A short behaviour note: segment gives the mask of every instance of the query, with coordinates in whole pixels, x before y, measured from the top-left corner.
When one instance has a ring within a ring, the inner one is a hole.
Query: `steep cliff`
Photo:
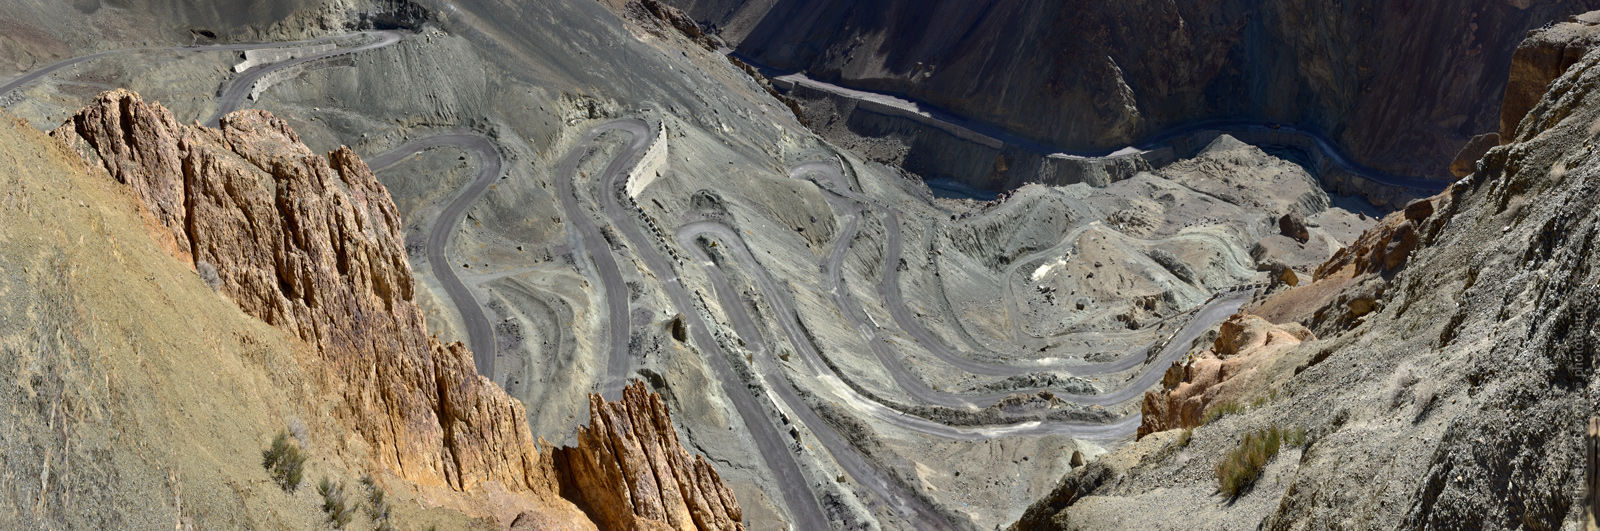
[[[523,405],[475,371],[471,352],[458,343],[445,345],[429,335],[414,297],[414,284],[394,203],[363,161],[343,146],[325,156],[310,151],[284,122],[263,111],[240,111],[222,118],[220,130],[178,124],[167,109],[126,90],[107,92],[52,133],[123,186],[140,206],[144,229],[166,253],[191,267],[244,312],[293,335],[318,353],[311,371],[329,391],[321,401],[347,433],[342,451],[361,457],[425,492],[511,493],[514,500],[489,507],[462,507],[462,502],[439,502],[456,508],[545,528],[594,526],[564,495],[586,505],[601,527],[649,527],[653,521],[681,529],[739,528],[739,506],[709,464],[686,453],[659,397],[637,384],[618,405],[591,398],[596,424],[572,450],[540,449],[531,437]],[[633,460],[585,459],[586,468],[569,468],[574,456],[609,456],[614,440],[643,441],[654,461],[642,471]],[[644,510],[638,480],[652,473],[677,481],[652,481],[655,513]],[[612,519],[605,500],[634,500],[636,519]],[[599,481],[595,470],[619,470],[629,483]]]
[[[1590,13],[1531,32],[1517,48],[1512,58],[1509,77],[1501,107],[1499,130],[1499,138],[1509,141],[1516,136],[1519,123],[1539,101],[1552,82],[1584,57],[1588,51],[1600,45],[1600,13]]]
[[[140,199],[153,217],[152,235],[179,258],[216,274],[220,289],[244,311],[316,345],[344,382],[339,413],[372,449],[371,456],[404,478],[420,484],[470,490],[490,481],[515,490],[550,491],[554,483],[544,469],[526,425],[523,407],[474,371],[470,352],[458,344],[446,346],[428,336],[416,304],[399,221],[387,193],[360,159],[344,147],[326,156],[311,153],[283,122],[262,111],[244,111],[226,116],[219,130],[178,125],[167,110],[124,90],[105,93],[52,135],[79,144]]]
[[[1030,138],[1073,150],[1114,149],[1176,127],[1214,118],[1293,123],[1326,134],[1364,164],[1397,174],[1443,176],[1456,151],[1474,135],[1498,130],[1500,114],[1492,103],[1501,97],[1511,56],[1527,29],[1599,6],[1595,0],[1457,1],[1258,2],[1242,0],[1147,0],[1085,3],[1036,0],[1016,2],[949,0],[929,3],[898,0],[804,2],[796,0],[669,0],[734,45],[739,52],[780,69],[806,71],[815,77],[859,88],[905,95]]]

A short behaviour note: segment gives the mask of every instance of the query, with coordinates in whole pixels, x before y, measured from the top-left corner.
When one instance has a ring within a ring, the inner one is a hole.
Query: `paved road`
[[[445,253],[449,240],[463,220],[465,213],[503,173],[503,161],[494,141],[479,134],[467,131],[453,131],[447,133],[414,140],[389,151],[368,159],[369,166],[376,172],[381,172],[413,154],[438,147],[454,147],[475,153],[479,164],[478,174],[444,209],[436,218],[426,237],[425,252],[433,273],[460,314],[468,337],[468,345],[474,353],[478,373],[496,381],[495,362],[497,349],[492,327],[471,290],[464,285],[456,274],[454,263],[447,260]]]
[[[272,72],[308,62],[385,47],[399,42],[404,34],[397,31],[377,31],[366,33],[376,38],[374,41],[351,48],[342,48],[319,54],[296,58],[291,60],[257,66],[246,71],[230,83],[218,101],[217,109],[213,115],[206,120],[207,125],[216,126],[222,116],[241,107],[253,88],[255,82]]]
[[[736,333],[759,357],[757,364],[763,380],[813,434],[844,471],[864,487],[878,500],[887,504],[917,529],[954,529],[953,524],[924,499],[908,492],[865,459],[855,446],[812,410],[774,360],[775,353],[745,308],[742,296],[729,282],[712,260],[694,240],[703,237],[719,242],[743,264],[746,271],[755,278],[769,301],[776,303],[776,287],[744,245],[735,230],[719,223],[702,221],[684,225],[677,232],[678,243],[703,265],[721,305],[725,310]],[[791,345],[797,352],[808,348],[809,342],[799,335],[798,323],[791,319],[781,319],[780,323]],[[803,360],[818,374],[832,372],[815,355],[806,355]]]
[[[846,213],[847,221],[822,266],[829,298],[858,331],[897,386],[920,403],[967,409],[988,407],[1013,394],[1049,391],[1065,401],[1103,406],[1116,405],[1140,395],[1164,374],[1152,369],[1166,367],[1166,363],[1156,363],[1131,384],[1109,393],[1083,395],[1051,388],[1030,388],[983,394],[961,394],[934,390],[905,366],[903,358],[894,351],[880,327],[871,321],[844,283],[842,263],[849,247],[856,237],[860,219],[866,215],[869,204],[850,190],[837,191],[826,185],[822,189],[831,202]],[[883,279],[878,290],[888,301],[889,310],[896,320],[915,341],[943,361],[969,372],[994,375],[1021,375],[1047,369],[1068,370],[1077,375],[1105,374],[1129,370],[1147,363],[1148,356],[1131,353],[1109,362],[1056,367],[1035,365],[1024,367],[976,362],[956,352],[935,337],[910,315],[899,295],[897,269],[902,241],[895,212],[891,209],[881,209],[885,212],[886,244],[883,265]],[[1191,318],[1189,326],[1174,339],[1158,361],[1169,361],[1187,352],[1187,347],[1200,332],[1230,315],[1244,302],[1239,298],[1240,304],[1213,303]],[[804,173],[812,173],[831,183],[841,183],[845,180],[835,164],[806,164]]]
[[[171,47],[149,47],[114,49],[71,58],[31,71],[0,86],[0,97],[23,86],[31,83],[58,70],[84,62],[116,54],[146,52],[191,52],[236,51],[308,45],[321,43],[348,37],[348,35],[337,35],[308,40],[288,42],[226,44]]]
[[[629,146],[601,175],[599,197],[614,229],[625,237],[633,251],[660,280],[674,308],[686,318],[692,342],[700,350],[751,436],[752,440],[773,478],[796,529],[827,529],[829,521],[785,440],[735,372],[724,351],[697,310],[689,293],[673,272],[672,263],[639,228],[631,210],[621,205],[617,195],[628,168],[622,162],[636,161],[654,138],[647,123],[637,120],[618,120],[601,125],[588,133],[580,146],[575,148],[563,164],[561,181],[568,183],[580,177],[576,171],[576,164],[599,134],[613,130],[626,131],[632,138]],[[578,231],[583,233],[585,245],[603,241],[583,214],[569,183],[560,194],[560,199]],[[619,327],[616,323],[626,323],[626,289],[617,277],[619,290],[607,285],[608,302],[613,291],[622,295],[623,317],[609,322],[613,339],[621,328],[623,338],[622,351],[626,356],[626,326]],[[610,250],[602,245],[598,249],[591,246],[588,251],[596,261],[610,260]]]
[[[567,221],[572,229],[567,232],[574,253],[581,252],[592,265],[604,293],[607,310],[607,370],[600,389],[602,395],[613,401],[619,397],[630,369],[629,343],[631,324],[629,313],[629,290],[622,277],[611,248],[599,229],[581,205],[575,191],[575,181],[580,178],[578,165],[595,147],[595,139],[608,130],[623,129],[632,134],[632,140],[625,150],[617,155],[605,169],[600,181],[607,182],[606,177],[626,171],[627,162],[637,159],[647,147],[651,138],[640,121],[608,123],[588,132],[562,161],[556,174],[557,195]]]
[[[711,237],[738,260],[751,276],[767,302],[772,305],[782,331],[808,368],[825,384],[843,381],[805,337],[787,290],[779,287],[744,245],[736,230],[716,222],[702,221],[689,224],[680,229],[678,238],[712,273],[716,266],[698,250],[692,239],[696,237]],[[887,423],[925,434],[960,440],[977,440],[1026,434],[1060,434],[1095,440],[1116,440],[1133,432],[1139,421],[1138,414],[1108,425],[1046,422],[1029,422],[1008,427],[986,428],[965,428],[948,426],[902,413],[881,405],[845,386],[840,388],[854,407]],[[1174,337],[1153,361],[1137,355],[1118,362],[1131,368],[1148,362],[1149,367],[1125,386],[1111,393],[1063,398],[1087,404],[1114,405],[1138,396],[1159,381],[1170,363],[1189,352],[1187,346],[1208,329],[1237,311],[1250,297],[1250,292],[1225,292],[1204,305]],[[752,320],[745,314],[745,306],[732,288],[716,278],[720,273],[713,275],[714,288],[735,294],[731,297],[720,297],[736,331],[748,343],[762,348],[765,344]]]

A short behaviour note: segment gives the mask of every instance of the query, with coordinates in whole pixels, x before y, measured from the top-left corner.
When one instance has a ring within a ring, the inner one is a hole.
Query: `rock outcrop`
[[[531,499],[518,521],[541,529],[591,526],[563,494],[588,507],[603,528],[649,527],[739,529],[740,508],[711,465],[682,449],[660,397],[635,384],[623,402],[608,404],[593,396],[594,426],[582,434],[578,448],[540,452],[528,428],[524,406],[475,370],[472,353],[460,343],[443,344],[429,334],[415,298],[415,282],[405,254],[400,219],[388,192],[356,154],[344,146],[324,156],[311,152],[284,122],[261,110],[238,111],[222,118],[219,129],[177,124],[168,110],[124,89],[103,94],[51,134],[105,170],[142,204],[147,231],[173,256],[215,276],[214,286],[247,313],[294,335],[320,352],[326,388],[337,395],[331,413],[356,436],[351,439],[374,463],[419,486],[469,492],[503,489]],[[604,510],[611,507],[628,508],[629,519]],[[579,487],[562,493],[562,477]]]
[[[1317,269],[1314,276],[1318,280],[1331,277],[1342,272],[1352,276],[1394,272],[1402,267],[1419,242],[1418,225],[1427,222],[1433,215],[1436,209],[1435,204],[1449,201],[1449,191],[1438,196],[1417,200],[1410,203],[1402,210],[1385,217],[1376,225],[1362,234],[1354,243],[1341,249]]]
[[[521,405],[474,371],[471,353],[459,344],[443,345],[427,334],[404,249],[400,220],[387,192],[364,163],[346,147],[324,156],[310,152],[284,122],[263,111],[241,111],[225,116],[218,129],[179,125],[163,106],[145,102],[129,90],[108,91],[52,134],[94,157],[144,204],[153,217],[151,233],[181,259],[215,268],[222,291],[244,311],[316,345],[343,386],[339,413],[371,448],[370,455],[399,476],[423,485],[470,491],[489,481],[513,490],[552,491],[553,479],[541,463]]]
[[[1449,167],[1451,175],[1455,177],[1464,177],[1473,173],[1476,169],[1476,163],[1491,148],[1500,144],[1500,133],[1485,133],[1473,137],[1459,151]]]
[[[621,401],[607,403],[598,395],[590,396],[590,425],[579,430],[578,446],[555,450],[555,461],[562,474],[563,489],[604,529],[743,529],[741,507],[712,466],[699,456],[692,456],[682,447],[661,396],[647,389],[642,381],[636,381],[624,389]]]
[[[1512,58],[1509,75],[1501,107],[1498,139],[1503,143],[1510,143],[1516,135],[1521,121],[1546,93],[1550,83],[1583,58],[1588,51],[1600,45],[1600,15],[1591,13],[1572,17],[1568,21],[1532,31],[1517,48]]]
[[[1186,363],[1174,363],[1163,378],[1163,390],[1145,393],[1141,409],[1141,423],[1136,433],[1137,439],[1161,431],[1200,426],[1208,407],[1215,404],[1236,402],[1250,388],[1234,380],[1276,359],[1285,352],[1315,337],[1307,328],[1294,323],[1276,325],[1254,315],[1236,314],[1222,324],[1212,347]]]

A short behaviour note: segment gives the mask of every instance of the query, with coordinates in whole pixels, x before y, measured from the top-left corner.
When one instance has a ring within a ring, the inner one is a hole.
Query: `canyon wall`
[[[1357,162],[1391,174],[1446,178],[1453,155],[1474,135],[1500,130],[1499,103],[1513,52],[1528,30],[1600,6],[1600,0],[1357,1],[1336,3],[1291,1],[1265,3],[1241,0],[1143,0],[1089,4],[1040,0],[1010,2],[955,0],[933,1],[670,0],[747,56],[780,70],[804,71],[816,78],[858,88],[906,96],[1062,149],[1110,150],[1215,118],[1294,124],[1330,137]]]

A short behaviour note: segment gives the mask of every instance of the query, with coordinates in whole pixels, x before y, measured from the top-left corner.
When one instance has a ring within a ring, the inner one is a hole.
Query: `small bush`
[[[1415,391],[1415,410],[1413,413],[1413,423],[1420,422],[1432,407],[1438,398],[1438,390],[1436,385],[1431,380],[1418,386]]]
[[[287,492],[294,492],[302,482],[303,470],[303,465],[306,459],[297,445],[291,443],[287,431],[280,431],[267,450],[263,450],[263,460],[262,464],[277,485]]]
[[[1391,409],[1399,407],[1404,401],[1412,387],[1419,381],[1419,377],[1409,368],[1405,368],[1395,373],[1391,380],[1389,391],[1389,402]]]
[[[222,286],[222,281],[217,270],[214,265],[206,261],[198,261],[196,264],[196,271],[205,283],[214,291],[219,291]]]
[[[1279,452],[1282,445],[1301,446],[1306,443],[1307,435],[1305,429],[1282,429],[1275,425],[1246,434],[1239,447],[1233,450],[1218,463],[1215,470],[1221,492],[1232,498],[1247,490],[1259,477],[1266,464]]]
[[[334,483],[324,477],[318,485],[318,493],[323,497],[323,504],[322,509],[327,516],[328,522],[336,528],[341,528],[348,524],[353,517],[360,504],[347,505],[344,496],[344,488],[342,483]]]
[[[1191,443],[1192,437],[1193,429],[1186,429],[1188,428],[1182,430],[1176,443],[1178,448],[1186,448]]]
[[[1199,425],[1206,425],[1224,416],[1239,413],[1245,411],[1245,407],[1235,402],[1225,402],[1214,404],[1207,408]]]
[[[378,531],[392,531],[394,527],[390,521],[390,511],[386,499],[385,492],[377,486],[373,478],[369,475],[364,475],[361,479],[361,483],[367,494],[366,512]]]

